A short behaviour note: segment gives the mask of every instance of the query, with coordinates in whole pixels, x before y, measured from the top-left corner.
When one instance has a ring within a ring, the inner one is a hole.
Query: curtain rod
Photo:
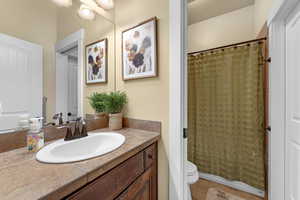
[[[267,40],[267,39],[265,36],[264,38],[254,39],[256,40],[251,40],[243,42],[233,44],[229,45],[227,45],[223,46],[210,49],[198,51],[188,53],[188,55],[197,54],[197,53],[201,53],[209,51],[217,50],[218,49],[222,49],[234,46],[236,46],[249,43],[255,42],[263,40]]]

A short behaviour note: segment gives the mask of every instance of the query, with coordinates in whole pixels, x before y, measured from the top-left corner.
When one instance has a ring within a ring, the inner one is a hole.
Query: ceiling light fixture
[[[95,15],[94,11],[87,6],[83,4],[80,7],[79,11],[78,9],[78,14],[81,18],[89,20],[93,20],[95,19]]]
[[[113,8],[114,8],[114,1],[112,0],[96,0],[96,1],[99,5],[100,6],[104,9],[109,10]]]
[[[72,0],[52,0],[53,2],[59,6],[64,7],[68,7],[72,6]]]

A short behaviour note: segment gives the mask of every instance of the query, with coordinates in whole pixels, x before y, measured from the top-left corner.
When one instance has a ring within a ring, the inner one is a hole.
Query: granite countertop
[[[66,164],[46,164],[36,161],[34,153],[28,153],[27,148],[22,148],[0,154],[0,200],[24,200],[47,199],[57,200],[75,191],[111,169],[137,153],[156,141],[161,137],[159,133],[130,128],[126,128],[119,131],[115,131],[125,136],[127,141],[119,148],[112,152],[96,158],[84,161]],[[106,129],[100,129],[100,131],[109,131]]]

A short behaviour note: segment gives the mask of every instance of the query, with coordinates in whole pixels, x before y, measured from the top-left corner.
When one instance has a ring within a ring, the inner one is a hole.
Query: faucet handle
[[[59,125],[63,125],[63,113],[59,113]]]
[[[58,124],[61,125],[63,125],[63,113],[62,112],[60,113],[55,114],[52,118],[54,120],[58,120]]]
[[[57,120],[59,117],[59,113],[55,114],[54,115],[52,118],[53,120]]]
[[[77,117],[76,120],[76,122],[81,122],[82,120],[82,118],[81,117]]]
[[[81,132],[81,136],[84,136],[82,137],[88,136],[87,131],[86,125],[87,124],[83,123]]]
[[[67,128],[67,132],[65,137],[64,140],[67,141],[72,140],[73,137],[72,128],[68,126]]]
[[[80,129],[79,128],[81,119],[79,116],[76,120],[75,127],[74,136],[80,136]]]

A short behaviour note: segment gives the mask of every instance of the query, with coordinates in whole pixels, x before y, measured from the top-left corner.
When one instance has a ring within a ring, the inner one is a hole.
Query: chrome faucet
[[[53,116],[53,120],[57,120],[58,119],[60,127],[62,124],[63,126],[63,113],[58,113]]]

